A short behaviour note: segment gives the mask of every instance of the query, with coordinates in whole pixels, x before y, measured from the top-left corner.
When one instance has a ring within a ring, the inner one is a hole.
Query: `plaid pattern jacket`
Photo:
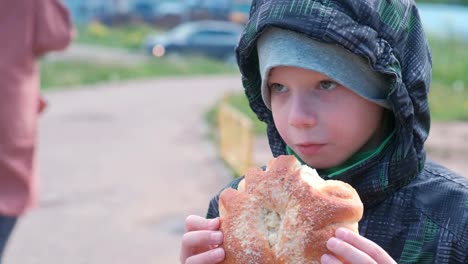
[[[432,66],[430,51],[421,23],[417,8],[412,0],[289,0],[253,0],[249,19],[236,50],[237,60],[242,76],[243,85],[252,110],[257,114],[258,118],[266,123],[270,147],[274,156],[286,154],[284,142],[276,130],[271,113],[264,104],[260,92],[261,81],[255,44],[258,37],[267,27],[273,26],[296,31],[323,42],[340,45],[352,52],[368,59],[370,66],[375,70],[387,74],[390,78],[391,89],[387,98],[391,104],[395,119],[394,134],[389,144],[377,155],[333,177],[351,184],[358,192],[364,204],[364,215],[359,224],[360,234],[377,243],[399,263],[468,263],[468,180],[433,162],[427,161],[424,146],[430,127],[430,117],[427,96],[431,80]],[[218,216],[218,194],[210,202],[207,217],[213,218]],[[236,179],[226,187],[236,188],[240,179]],[[328,175],[320,175],[326,179]]]

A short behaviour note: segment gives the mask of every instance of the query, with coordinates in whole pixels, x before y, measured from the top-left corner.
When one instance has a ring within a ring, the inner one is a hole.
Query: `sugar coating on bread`
[[[358,221],[362,218],[363,206],[356,191],[348,184],[340,181],[330,180],[324,181],[313,168],[300,164],[294,156],[288,156],[284,155],[270,160],[265,171],[259,168],[252,168],[247,171],[244,180],[239,184],[238,191],[231,188],[225,190],[220,194],[219,203],[221,230],[224,234],[224,241],[222,245],[226,253],[225,264],[256,263],[289,263],[293,264],[310,263],[319,263],[322,255],[329,252],[326,248],[326,241],[333,236],[337,228],[342,226],[358,233]]]

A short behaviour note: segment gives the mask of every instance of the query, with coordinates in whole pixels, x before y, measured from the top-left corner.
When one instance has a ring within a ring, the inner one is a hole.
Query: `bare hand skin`
[[[335,233],[335,237],[330,238],[327,243],[327,247],[335,256],[327,254],[323,255],[321,259],[321,264],[338,264],[342,263],[359,264],[397,264],[388,254],[388,253],[375,243],[368,239],[344,228],[338,228]],[[345,262],[339,260],[337,257],[342,258]]]
[[[219,263],[224,260],[225,256],[224,250],[218,247],[223,241],[223,234],[219,231],[220,223],[219,218],[211,219],[206,219],[202,217],[194,215],[191,215],[186,218],[185,224],[186,228],[186,233],[183,235],[180,256],[180,262],[183,264],[214,264]]]

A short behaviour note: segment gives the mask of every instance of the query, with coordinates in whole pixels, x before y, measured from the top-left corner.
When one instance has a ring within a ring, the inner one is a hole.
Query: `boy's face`
[[[366,100],[323,74],[313,71],[294,67],[281,66],[271,69],[268,80],[268,86],[270,90],[273,118],[277,129],[282,138],[295,153],[299,155],[304,162],[318,169],[330,168],[341,164],[358,151],[376,148],[382,141],[384,136],[381,127],[384,109],[378,105]]]

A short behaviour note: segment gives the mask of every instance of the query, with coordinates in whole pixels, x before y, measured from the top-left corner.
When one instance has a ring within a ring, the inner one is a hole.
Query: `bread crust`
[[[326,247],[326,241],[333,236],[337,228],[343,226],[357,233],[357,224],[363,213],[363,206],[356,191],[349,184],[339,181],[321,179],[315,171],[301,165],[294,156],[280,156],[269,161],[266,172],[257,167],[248,170],[243,181],[236,190],[230,188],[225,190],[220,194],[219,203],[221,230],[224,234],[224,241],[222,245],[226,254],[225,260],[221,263],[230,264],[234,263],[281,264],[320,263],[320,257],[326,253],[330,253]]]

